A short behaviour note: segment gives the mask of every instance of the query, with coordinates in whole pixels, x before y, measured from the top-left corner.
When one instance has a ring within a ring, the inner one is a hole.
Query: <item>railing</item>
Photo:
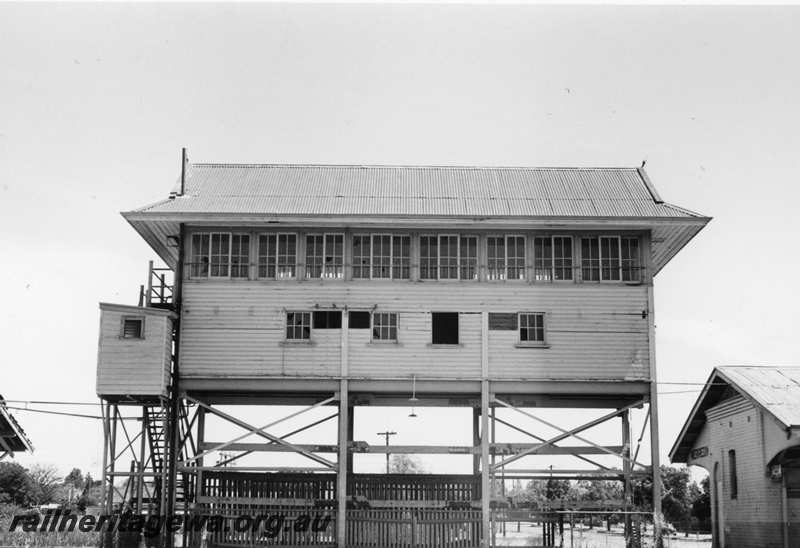
[[[139,306],[145,306],[159,308],[171,308],[174,300],[174,274],[172,270],[168,268],[155,268],[153,261],[149,261],[148,270],[147,286],[140,286]]]
[[[481,512],[476,510],[431,509],[361,509],[347,511],[347,547],[418,548],[472,548],[480,546],[481,534]]]

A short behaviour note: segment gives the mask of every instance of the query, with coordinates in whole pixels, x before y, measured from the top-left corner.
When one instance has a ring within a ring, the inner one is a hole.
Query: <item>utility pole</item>
[[[387,449],[386,454],[386,474],[390,473],[389,467],[390,461],[390,456],[388,448],[389,448],[389,440],[390,436],[398,434],[396,432],[386,430],[388,431],[377,433],[377,435],[385,437],[385,444]]]

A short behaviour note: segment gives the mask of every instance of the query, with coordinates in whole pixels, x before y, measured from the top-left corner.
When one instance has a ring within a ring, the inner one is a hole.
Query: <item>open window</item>
[[[459,314],[452,312],[432,312],[432,345],[455,345],[459,344]]]
[[[337,310],[335,311],[317,311],[313,312],[313,329],[341,329],[342,323],[342,312]]]

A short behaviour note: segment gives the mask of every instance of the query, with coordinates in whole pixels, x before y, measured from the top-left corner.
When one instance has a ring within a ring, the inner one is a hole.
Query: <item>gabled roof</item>
[[[5,400],[0,395],[0,455],[7,451],[9,452],[28,451],[33,451],[32,444],[21,427],[16,420],[8,411],[5,404]]]
[[[663,201],[641,168],[559,168],[305,165],[252,164],[187,164],[182,193],[179,182],[168,199],[122,214],[171,266],[175,261],[175,252],[158,244],[179,222],[204,223],[286,222],[327,217],[355,223],[382,220],[392,223],[439,219],[524,224],[531,227],[564,226],[564,222],[580,220],[583,224],[618,222],[632,229],[654,228],[659,230],[653,238],[658,250],[654,251],[654,263],[657,271],[708,222],[709,218]]]
[[[720,366],[713,370],[684,425],[670,452],[670,459],[674,462],[686,462],[690,451],[706,420],[705,413],[708,409],[716,405],[730,387],[755,405],[761,408],[774,417],[776,421],[786,429],[800,428],[800,366]]]

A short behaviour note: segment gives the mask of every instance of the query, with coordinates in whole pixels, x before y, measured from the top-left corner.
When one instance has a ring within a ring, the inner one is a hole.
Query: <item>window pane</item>
[[[507,275],[509,280],[515,279],[520,280],[525,279],[525,241],[524,237],[518,236],[509,236],[507,239]]]
[[[392,239],[392,278],[397,279],[410,279],[410,236],[394,236]]]
[[[311,314],[308,312],[287,312],[287,325],[286,338],[292,340],[310,339],[311,323]]]
[[[278,241],[277,270],[277,278],[291,278],[295,276],[296,262],[296,234],[278,234]]]
[[[259,236],[259,257],[258,278],[275,278],[276,268],[276,262],[277,240],[276,235],[272,234],[263,234]]]
[[[597,237],[581,238],[582,247],[581,250],[582,276],[584,281],[600,281],[599,246],[599,241]]]
[[[438,242],[436,236],[420,236],[420,279],[436,279],[438,267]]]
[[[234,234],[232,237],[231,262],[231,277],[238,278],[245,278],[249,277],[249,245],[250,247],[249,235],[245,234]]]
[[[600,244],[601,270],[601,280],[620,280],[620,264],[619,241],[619,237],[600,237]]]
[[[439,237],[439,279],[458,279],[458,236],[449,236],[445,235]]]
[[[487,237],[487,276],[489,280],[503,280],[506,278],[505,271],[505,238],[501,237]]]
[[[323,235],[306,235],[306,259],[305,276],[310,279],[315,278],[319,278],[322,276],[323,254]]]
[[[621,258],[622,266],[622,281],[641,281],[641,270],[639,244],[639,239],[636,237],[627,237],[621,239],[621,248],[622,254]]]
[[[191,276],[196,277],[207,277],[209,272],[209,234],[194,234],[192,240],[192,253]]]
[[[353,278],[370,278],[370,237],[367,235],[355,235],[353,238]]]
[[[325,236],[323,278],[339,279],[343,278],[343,271],[344,259],[343,255],[344,237],[342,234],[329,234]]]
[[[552,281],[553,256],[552,239],[549,237],[536,237],[534,240],[534,280],[539,281]]]
[[[544,342],[544,315],[540,313],[519,313],[519,330],[520,342]]]
[[[463,280],[478,280],[477,257],[477,237],[470,236],[466,237],[462,236],[460,240],[460,278]]]
[[[391,236],[387,235],[372,235],[372,278],[391,278]]]
[[[397,314],[393,313],[373,313],[373,340],[382,340],[397,341]]]
[[[211,238],[210,277],[229,277],[230,234],[212,233]]]
[[[573,266],[572,251],[572,237],[553,237],[554,275],[554,279],[559,280],[573,280],[572,268]]]

